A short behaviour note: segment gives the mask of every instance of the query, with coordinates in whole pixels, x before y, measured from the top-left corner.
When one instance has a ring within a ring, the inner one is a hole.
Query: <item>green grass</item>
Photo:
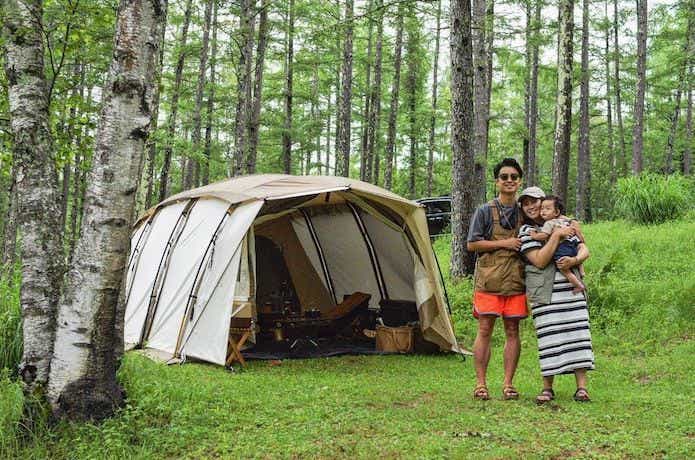
[[[589,388],[594,402],[581,405],[570,400],[575,387],[572,376],[557,377],[557,403],[538,408],[532,400],[541,387],[531,321],[522,324],[523,351],[515,382],[523,397],[517,402],[501,401],[501,330],[496,331],[489,380],[493,401],[477,402],[470,397],[474,384],[472,362],[456,356],[376,356],[287,361],[275,366],[267,362],[251,362],[245,371],[234,374],[212,365],[196,364],[166,367],[135,353],[127,354],[119,375],[129,395],[128,404],[117,416],[99,425],[66,423],[33,434],[22,446],[13,436],[22,402],[18,384],[0,375],[0,458],[347,458],[495,458],[518,457],[547,458],[579,457],[619,458],[650,457],[689,458],[695,450],[695,416],[692,411],[695,380],[693,325],[695,276],[688,260],[694,253],[695,222],[691,220],[659,226],[633,228],[623,221],[584,226],[592,254],[587,267],[597,371],[590,372]],[[470,281],[448,286],[458,333],[464,343],[471,344],[476,322],[470,317]],[[436,246],[444,272],[448,264],[447,241],[439,241]]]

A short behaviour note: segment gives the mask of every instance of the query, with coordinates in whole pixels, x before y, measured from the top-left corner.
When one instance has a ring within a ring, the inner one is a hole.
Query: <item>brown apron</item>
[[[508,249],[498,249],[493,251],[480,253],[477,258],[475,270],[475,291],[505,296],[516,295],[525,293],[524,274],[524,265],[517,251]],[[493,220],[492,241],[500,240],[517,237],[521,219],[518,215],[515,227],[511,229],[505,229],[500,223],[500,211],[497,203],[494,199],[489,204],[492,210]]]

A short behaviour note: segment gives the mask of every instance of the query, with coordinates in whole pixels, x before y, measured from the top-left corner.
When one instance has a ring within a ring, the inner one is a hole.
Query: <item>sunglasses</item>
[[[519,175],[514,173],[510,174],[503,173],[498,175],[498,178],[503,181],[506,181],[511,179],[512,181],[516,181],[519,179]]]

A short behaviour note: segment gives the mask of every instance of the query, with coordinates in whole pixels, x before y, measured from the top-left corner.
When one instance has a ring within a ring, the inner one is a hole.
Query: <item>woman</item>
[[[540,214],[541,200],[545,195],[539,187],[530,187],[523,190],[519,199],[525,222],[518,233],[522,243],[520,251],[527,264],[525,268],[525,275],[527,295],[538,339],[539,355],[543,385],[543,389],[536,399],[538,404],[544,404],[554,399],[553,383],[555,375],[570,373],[574,373],[577,389],[574,395],[574,400],[587,403],[590,399],[586,386],[586,371],[594,368],[594,357],[592,347],[586,297],[584,292],[572,293],[572,286],[558,268],[562,269],[578,267],[590,256],[586,244],[580,242],[577,257],[562,257],[557,262],[557,267],[552,263],[552,256],[563,237],[571,236],[577,232],[576,228],[568,227],[554,231],[545,245],[532,239],[529,233],[543,224]]]

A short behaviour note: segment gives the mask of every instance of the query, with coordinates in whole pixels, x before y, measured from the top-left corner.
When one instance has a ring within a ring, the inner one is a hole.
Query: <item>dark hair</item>
[[[565,207],[562,201],[558,196],[552,195],[547,195],[541,200],[544,201],[552,201],[556,210],[557,210],[561,213],[559,214],[564,214],[565,210]]]
[[[521,167],[517,161],[513,158],[505,158],[497,163],[494,168],[493,172],[494,174],[494,178],[498,178],[500,170],[504,167],[511,167],[515,168],[518,172],[520,177],[523,177],[523,171]]]

